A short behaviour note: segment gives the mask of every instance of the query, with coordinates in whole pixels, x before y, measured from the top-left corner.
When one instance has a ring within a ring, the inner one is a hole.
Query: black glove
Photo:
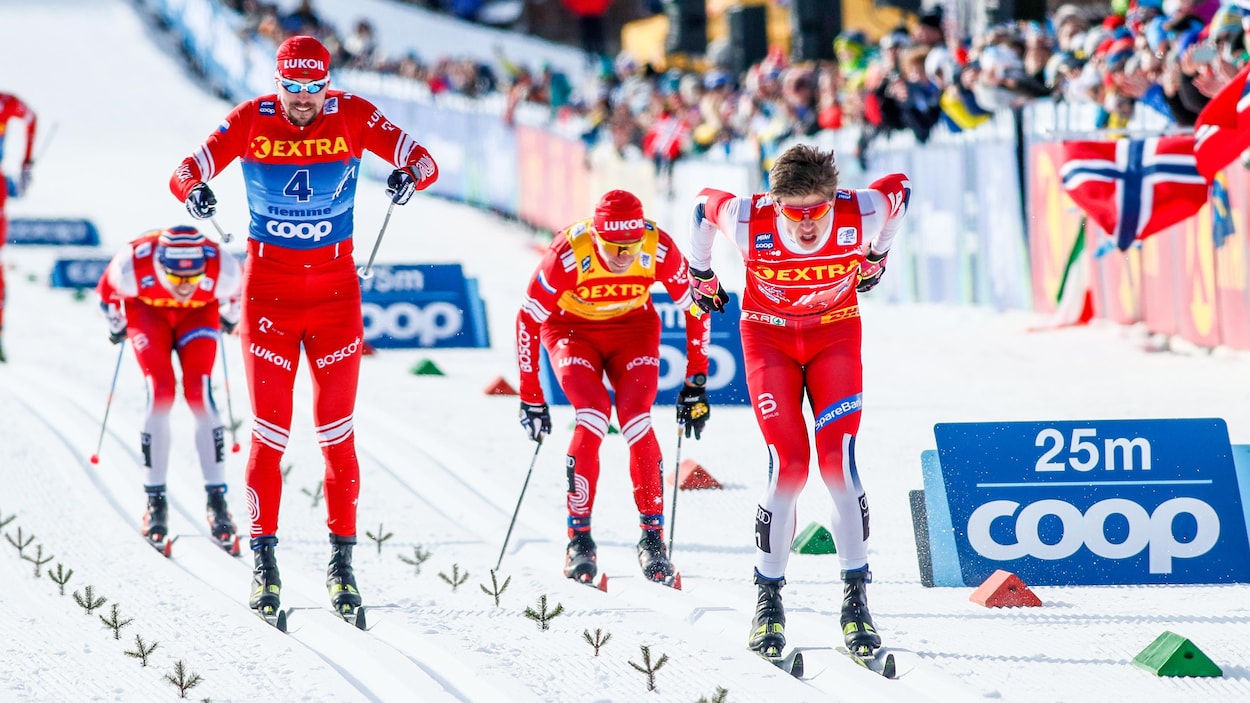
[[[865,264],[860,268],[857,287],[858,293],[865,293],[877,285],[880,281],[885,269],[885,263],[888,256],[888,252],[877,254],[870,249],[865,257]]]
[[[692,293],[695,304],[705,312],[714,310],[723,314],[725,305],[729,299],[728,295],[724,289],[715,273],[709,269],[704,271],[691,268],[689,272],[691,280]]]
[[[710,415],[710,409],[705,386],[706,378],[701,373],[685,383],[677,398],[677,421],[684,426],[684,436],[688,439],[692,434],[696,440],[701,438],[701,434]]]
[[[409,171],[409,169],[394,169],[388,178],[386,191],[394,204],[403,205],[409,201],[416,189],[416,182]]]
[[[534,404],[522,402],[519,411],[520,423],[527,433],[532,441],[541,443],[546,435],[550,434],[552,427],[548,405],[544,403]]]
[[[29,188],[32,178],[33,162],[25,162],[22,166],[18,182],[18,189],[19,195],[24,195]]]
[[[108,323],[109,333],[109,339],[111,343],[118,344],[127,338],[127,321],[125,315],[120,306],[101,303],[101,307],[105,314]]]
[[[188,195],[185,203],[187,211],[196,219],[206,219],[212,217],[215,213],[217,200],[209,187],[203,183],[199,183],[192,188]]]
[[[234,333],[238,324],[238,320],[232,321],[228,320],[225,316],[220,316],[220,332],[227,335]]]

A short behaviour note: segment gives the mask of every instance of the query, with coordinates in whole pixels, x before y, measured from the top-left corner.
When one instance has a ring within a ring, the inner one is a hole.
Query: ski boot
[[[589,531],[574,531],[567,547],[564,573],[566,577],[585,584],[592,584],[597,574],[597,547]]]
[[[354,624],[363,629],[363,615],[362,600],[357,588],[352,562],[352,552],[356,541],[355,537],[343,537],[330,534],[332,549],[327,571],[326,583],[333,609],[346,621]]]
[[[642,531],[642,536],[637,546],[638,559],[644,575],[648,579],[655,582],[670,586],[674,585],[676,576],[674,568],[668,557],[664,542],[662,529],[648,529]]]
[[[252,539],[251,546],[254,553],[253,588],[249,604],[263,619],[285,631],[285,612],[281,610],[280,603],[281,582],[275,552],[278,538],[271,535]]]
[[[220,547],[233,556],[239,556],[240,552],[239,538],[236,533],[236,528],[227,507],[225,496],[227,486],[221,485],[206,486],[207,498],[207,518],[210,529],[210,534]]]
[[[859,569],[841,572],[842,579],[845,583],[843,601],[840,620],[846,648],[859,657],[871,657],[874,651],[881,646],[881,640],[875,629],[867,604],[866,585],[871,579],[871,575],[866,566]]]
[[[749,648],[770,659],[780,658],[786,642],[784,632],[785,614],[780,591],[785,584],[784,578],[770,579],[761,576],[757,570],[755,579],[758,589],[756,612],[752,622],[752,629],[748,644]]]
[[[167,556],[169,543],[166,539],[168,535],[168,505],[164,485],[144,487],[147,493],[147,508],[143,520],[142,533],[149,543]]]

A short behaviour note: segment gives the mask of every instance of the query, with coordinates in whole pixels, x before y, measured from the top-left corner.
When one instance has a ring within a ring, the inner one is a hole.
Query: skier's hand
[[[709,269],[705,271],[692,268],[689,271],[693,298],[696,305],[706,313],[714,310],[723,314],[725,305],[729,299],[728,295],[724,289],[715,273]]]
[[[206,219],[212,217],[215,213],[217,200],[209,187],[204,183],[199,183],[191,189],[186,200],[185,205],[189,213],[196,219]]]
[[[101,307],[105,314],[108,324],[110,343],[117,344],[121,342],[127,337],[127,320],[120,306],[115,304],[109,304],[101,302]]]
[[[33,163],[28,161],[23,163],[17,183],[17,194],[19,197],[23,195],[28,191],[32,178]]]
[[[869,249],[858,275],[857,292],[862,293],[867,292],[877,285],[883,275],[888,252],[878,254]]]
[[[677,398],[677,421],[684,426],[684,436],[688,439],[692,434],[696,440],[701,438],[701,434],[710,415],[710,408],[705,387],[706,377],[701,374],[697,374],[685,383]]]
[[[546,435],[550,434],[552,427],[548,406],[545,402],[536,404],[521,402],[519,416],[521,425],[532,441],[541,443]]]
[[[418,146],[414,150],[412,155],[416,160],[406,166],[395,169],[388,178],[387,192],[395,204],[402,205],[406,204],[416,190],[424,190],[434,183],[438,177],[438,167],[429,152],[423,146]]]
[[[219,309],[220,329],[223,334],[234,334],[240,319],[240,301],[236,298],[228,301],[222,304]]]

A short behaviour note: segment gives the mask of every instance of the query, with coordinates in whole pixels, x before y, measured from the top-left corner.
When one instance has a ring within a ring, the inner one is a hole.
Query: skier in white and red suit
[[[842,622],[848,649],[880,646],[866,603],[868,510],[855,459],[855,441],[860,424],[862,400],[861,322],[857,295],[877,285],[910,197],[911,184],[903,174],[889,174],[861,190],[841,189],[833,154],[800,143],[779,156],[770,171],[770,191],[742,197],[710,188],[698,194],[691,223],[691,277],[697,306],[720,310],[727,298],[709,263],[717,230],[733,241],[746,263],[746,278],[740,330],[749,392],[770,457],[768,486],[756,513],[756,581],[760,594],[749,646],[766,654],[779,652],[784,645],[784,614],[779,596],[796,526],[795,505],[809,475],[810,449],[802,405],[806,397],[815,418],[814,437],[817,465],[833,501],[832,532],[846,585]]]
[[[219,329],[231,333],[239,319],[239,293],[242,275],[238,262],[192,226],[178,226],[147,232],[129,243],[112,258],[96,288],[109,323],[111,342],[129,339],[148,386],[148,405],[141,437],[148,505],[143,532],[155,544],[160,544],[168,533],[166,483],[171,445],[170,413],[178,387],[171,355],[177,353],[182,381],[182,392],[195,420],[195,441],[207,494],[210,530],[224,548],[233,548],[235,528],[225,507],[224,429],[211,392],[211,377],[218,350]]]
[[[686,429],[700,434],[709,414],[706,393],[708,317],[689,313],[692,303],[685,259],[670,236],[645,217],[639,198],[623,190],[612,190],[599,199],[593,218],[576,222],[556,235],[531,281],[516,323],[522,424],[533,441],[541,442],[552,426],[539,379],[539,339],[547,351],[556,379],[576,410],[576,423],[567,456],[569,545],[564,575],[588,583],[597,573],[596,546],[590,534],[592,511],[600,468],[599,449],[609,430],[612,401],[602,379],[606,375],[615,393],[615,405],[621,433],[629,447],[631,479],[643,534],[637,549],[644,574],[653,580],[672,583],[674,572],[663,543],[662,452],[652,427],[650,411],[657,394],[661,322],[649,296],[653,283],[660,282],[685,313],[687,345],[686,381],[678,411],[686,413]]]
[[[337,609],[350,611],[360,605],[350,554],[356,541],[360,467],[355,449],[354,414],[363,341],[361,290],[353,258],[354,206],[362,155],[368,150],[397,168],[389,175],[387,192],[399,206],[437,180],[438,168],[429,152],[364,98],[330,88],[330,53],[316,38],[299,35],[282,42],[276,54],[275,92],[240,103],[193,154],[182,161],[170,179],[171,192],[200,220],[215,215],[217,199],[206,184],[236,159],[241,160],[250,212],[248,255],[244,268],[241,338],[254,419],[247,475],[252,548],[256,559],[252,607],[271,614],[280,611],[280,583],[275,552],[283,477],[279,464],[287,448],[293,412],[293,391],[301,348],[308,359],[313,388],[313,420],[325,463],[324,486],[332,558],[326,586]]]
[[[0,250],[7,242],[7,217],[5,211],[7,197],[22,197],[29,187],[33,168],[33,150],[37,126],[37,116],[29,106],[15,95],[0,92],[0,165],[3,165],[7,127],[10,120],[17,120],[23,122],[25,127],[25,145],[20,171],[15,179],[0,173]],[[4,268],[0,259],[0,330],[3,330],[3,314],[5,302],[5,287]],[[0,363],[7,361],[2,348],[0,347]]]

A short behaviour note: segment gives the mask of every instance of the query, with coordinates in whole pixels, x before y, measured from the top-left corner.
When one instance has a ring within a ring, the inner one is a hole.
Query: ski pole
[[[104,434],[119,374],[125,347],[126,339],[123,338],[119,344],[119,352],[111,385],[106,404],[106,408],[104,414],[95,452],[91,456],[89,461],[93,464],[98,464]]]
[[[232,408],[232,403],[228,372],[227,357],[225,348],[224,335],[219,333],[219,341],[222,363],[223,375],[232,443],[232,453],[238,453],[240,450],[240,446],[237,440],[237,426]]]
[[[680,481],[680,468],[684,423],[679,418],[678,427],[677,444],[674,461],[674,472],[673,474],[674,484],[671,513],[668,528],[669,537],[668,550],[668,554],[671,561],[673,550],[673,545],[678,492]]]
[[[495,569],[497,571],[501,564],[504,555],[520,509],[522,501],[528,486],[542,443],[541,439],[537,444],[520,494],[508,529],[505,538]]]
[[[232,235],[224,230],[212,216],[209,220],[218,233],[222,243],[230,243],[234,239]]]
[[[395,204],[393,200],[388,209],[384,220],[366,265],[358,269],[358,274],[361,279],[368,279],[373,276],[372,267],[375,258],[390,220]]]

